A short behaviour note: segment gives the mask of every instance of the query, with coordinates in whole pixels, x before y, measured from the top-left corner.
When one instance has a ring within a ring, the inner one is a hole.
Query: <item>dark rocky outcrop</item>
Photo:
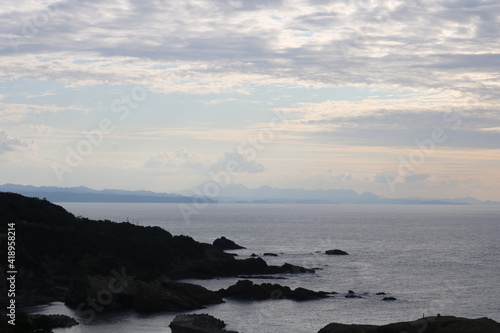
[[[190,314],[186,315],[177,315],[174,319],[169,326],[171,329],[172,333],[238,333],[234,331],[229,331],[225,330],[226,324],[221,320],[207,314]]]
[[[251,281],[247,280],[239,280],[236,284],[231,286],[226,289],[222,289],[218,291],[218,294],[223,297],[248,300],[284,299],[290,299],[299,301],[312,300],[328,297],[329,293],[320,291],[318,292],[302,288],[298,288],[293,291],[290,287],[267,283],[261,284],[255,284]]]
[[[243,247],[237,244],[233,241],[223,236],[222,237],[217,239],[213,242],[213,246],[218,249],[221,250],[230,250],[241,249],[245,249],[245,247]]]
[[[395,301],[398,299],[394,297],[385,297],[381,300],[386,301]]]
[[[354,291],[350,290],[349,290],[347,294],[343,297],[348,298],[363,298],[363,297],[355,293]]]
[[[325,251],[326,254],[331,255],[348,255],[348,253],[342,250],[338,249],[333,249],[335,250],[329,250]]]
[[[68,306],[77,307],[86,304],[88,299],[95,299],[100,307],[104,305],[109,308],[131,308],[141,311],[178,311],[199,309],[211,304],[223,303],[221,297],[216,293],[198,285],[173,281],[165,276],[161,276],[152,280],[143,280],[133,276],[128,276],[126,272],[121,272],[117,275],[116,273],[109,276],[87,276],[72,284],[65,301]]]
[[[220,276],[230,276],[264,274],[303,273],[312,271],[301,267],[287,264],[282,266],[270,266],[261,258],[239,260],[209,244],[200,243],[187,236],[174,236],[162,228],[138,226],[127,222],[117,223],[106,220],[98,221],[73,216],[61,207],[44,200],[25,197],[17,194],[0,192],[0,241],[5,234],[6,223],[16,223],[16,260],[18,273],[16,283],[16,306],[40,304],[56,301],[65,301],[69,304],[75,304],[96,292],[88,285],[110,282],[114,272],[125,271],[127,275],[135,277],[134,288],[144,290],[148,293],[158,292],[166,297],[167,291],[158,288],[158,284],[165,286],[166,277],[175,280],[190,278],[212,278]],[[136,293],[129,290],[113,294],[113,299],[121,304],[143,309],[147,309],[146,300],[135,297]],[[172,301],[181,308],[197,308],[206,303],[203,296],[201,300],[192,300]],[[0,290],[4,290],[6,279],[2,272],[7,271],[4,262],[0,262]],[[151,308],[169,308],[166,302],[151,299]],[[8,300],[5,293],[0,293],[0,306],[7,305]],[[0,246],[0,258],[7,258],[6,246]]]
[[[262,255],[267,256],[272,256],[277,257],[278,255],[274,253],[265,253]]]
[[[257,275],[268,274],[290,274],[315,273],[315,269],[309,269],[287,263],[281,266],[270,266],[261,258],[250,258],[239,260],[235,259],[230,255],[231,260],[202,260],[186,264],[187,265],[171,270],[168,274],[168,276],[174,279],[185,279],[190,278],[207,279],[220,276]]]
[[[0,332],[25,333],[50,333],[55,328],[68,328],[79,324],[75,319],[65,315],[44,315],[38,314],[32,315],[28,315],[21,311],[16,312],[15,325],[12,325],[8,323],[9,318],[3,314],[0,317]]]
[[[319,333],[398,333],[402,332],[413,333],[489,333],[495,333],[500,332],[500,324],[488,318],[472,319],[461,318],[450,316],[439,316],[435,317],[427,317],[415,321],[395,323],[381,326],[369,325],[349,325],[334,323],[328,325],[320,330]]]

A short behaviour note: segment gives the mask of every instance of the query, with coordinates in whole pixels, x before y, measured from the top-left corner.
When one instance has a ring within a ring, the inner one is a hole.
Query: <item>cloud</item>
[[[342,173],[344,174],[335,174],[334,175],[333,170],[327,170],[329,180],[331,180],[337,182],[349,182],[353,180],[354,180],[354,178],[352,174]]]
[[[278,111],[292,115],[296,118],[287,123],[288,130],[305,133],[320,141],[371,146],[388,146],[392,147],[409,146],[417,146],[416,141],[431,138],[433,130],[445,131],[446,140],[439,143],[439,147],[476,147],[499,148],[500,137],[495,129],[500,127],[500,114],[494,103],[485,102],[452,91],[430,92],[425,93],[416,91],[390,97],[377,97],[372,95],[357,101],[329,100],[320,102],[298,103],[292,106],[278,109]]]
[[[425,173],[421,174],[417,174],[413,172],[406,174],[404,177],[406,183],[416,183],[423,182],[430,178],[432,176],[429,174]]]
[[[261,173],[265,171],[264,166],[247,158],[243,155],[237,152],[226,152],[220,157],[216,159],[203,158],[196,154],[190,152],[185,149],[180,149],[175,152],[165,152],[153,155],[143,164],[144,168],[149,169],[176,171],[181,171],[194,170],[208,176],[210,171],[215,172],[226,170],[231,167],[231,173]]]
[[[261,173],[265,171],[265,167],[261,164],[253,160],[249,159],[243,155],[235,151],[224,153],[224,156],[219,159],[213,164],[209,167],[212,171],[216,172],[229,169],[233,172],[242,173]]]
[[[62,81],[75,86],[118,83],[147,84],[157,91],[211,92],[241,89],[248,84],[277,84],[282,83],[305,86],[377,84],[394,87],[411,87],[425,89],[449,89],[460,91],[476,88],[479,74],[482,85],[498,88],[498,79],[493,75],[498,67],[497,18],[500,13],[500,3],[492,1],[481,2],[421,1],[417,3],[402,1],[386,2],[319,1],[299,0],[292,2],[279,1],[201,0],[173,4],[163,1],[145,2],[136,0],[80,1],[59,2],[51,6],[43,6],[32,1],[20,1],[14,6],[5,6],[0,13],[0,25],[4,48],[0,50],[1,63],[0,70],[4,78],[25,77]]]
[[[25,148],[29,146],[25,142],[18,138],[14,137],[12,137],[5,131],[0,130],[0,154],[4,154],[8,152],[17,151],[21,150]]]
[[[41,125],[28,125],[27,127],[30,131],[31,132],[41,136],[46,136],[52,133],[54,129],[44,124],[39,124]]]
[[[176,170],[181,171],[187,169],[191,169],[199,171],[205,170],[207,166],[206,162],[201,158],[197,155],[189,152],[185,149],[180,149],[175,152],[165,152],[152,156],[143,164],[146,169]]]
[[[430,178],[431,178],[431,175],[427,173],[422,173],[418,174],[410,171],[410,172],[406,173],[398,183],[402,182],[407,183],[420,183],[424,182]],[[375,183],[382,184],[387,184],[392,183],[397,180],[398,175],[393,172],[389,171],[379,173],[375,174],[373,178]]]
[[[50,113],[57,113],[66,111],[70,110],[74,110],[85,113],[89,111],[88,109],[78,106],[71,106],[63,107],[65,106],[47,105],[27,104],[5,103],[0,103],[0,121],[4,123],[10,122],[14,123],[18,122],[22,122],[28,120],[35,115],[39,114]]]
[[[374,181],[377,183],[382,184],[392,182],[390,181],[394,180],[395,175],[393,172],[389,171],[385,171],[385,172],[378,173],[375,175],[374,176]]]

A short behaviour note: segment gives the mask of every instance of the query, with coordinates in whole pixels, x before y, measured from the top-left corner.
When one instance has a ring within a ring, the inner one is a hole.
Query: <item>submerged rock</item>
[[[326,254],[331,255],[348,255],[348,253],[342,250],[338,249],[333,249],[335,250],[329,250],[325,251]]]
[[[207,314],[190,314],[186,315],[177,315],[174,319],[169,326],[171,329],[172,333],[238,333],[234,331],[229,331],[225,330],[226,324],[221,320]]]
[[[320,291],[318,292],[302,288],[298,288],[293,291],[290,287],[267,283],[261,284],[255,284],[251,281],[247,280],[239,280],[236,284],[231,286],[226,289],[222,289],[218,291],[218,294],[223,297],[248,300],[284,299],[290,299],[299,301],[312,300],[328,297],[329,293]]]
[[[383,301],[395,301],[398,299],[394,297],[385,297],[384,296]]]
[[[245,247],[243,247],[237,244],[233,241],[223,236],[222,237],[217,239],[213,242],[213,246],[218,249],[221,250],[228,250],[241,249],[245,249]]]
[[[470,319],[451,316],[438,316],[436,317],[427,317],[415,321],[395,323],[381,326],[371,325],[350,325],[335,323],[330,324],[320,330],[318,333],[379,333],[406,332],[415,333],[419,332],[432,333],[468,333],[472,332],[483,333],[495,333],[500,332],[500,324],[488,318]]]

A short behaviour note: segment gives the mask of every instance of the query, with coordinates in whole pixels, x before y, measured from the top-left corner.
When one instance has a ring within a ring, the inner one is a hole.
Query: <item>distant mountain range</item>
[[[236,184],[220,184],[220,194],[215,198],[218,202],[239,203],[308,203],[349,204],[453,204],[457,205],[468,204],[483,205],[500,204],[500,202],[486,201],[481,201],[470,197],[458,199],[436,199],[408,198],[394,199],[381,197],[370,192],[366,192],[359,194],[352,190],[341,189],[319,190],[308,190],[300,188],[292,189],[279,189],[268,186],[264,186],[254,189],[250,189],[244,185]],[[192,195],[196,193],[202,193],[207,183],[203,183],[195,188],[178,192],[184,195]]]
[[[289,203],[304,204],[308,203],[315,204],[422,204],[445,205],[496,205],[500,202],[486,201],[481,201],[470,197],[457,199],[436,199],[410,198],[394,199],[381,197],[369,192],[359,194],[352,190],[340,189],[328,190],[282,189],[264,186],[254,189],[238,184],[220,184],[220,194],[216,197],[210,197],[202,200],[212,203]],[[207,182],[195,188],[174,193],[160,193],[149,191],[134,191],[110,189],[96,190],[85,187],[67,187],[69,188],[46,186],[39,187],[10,184],[0,185],[0,192],[12,192],[31,197],[44,198],[53,202],[115,202],[130,203],[134,202],[141,203],[192,203],[195,198],[200,197]]]
[[[43,186],[39,187],[10,184],[0,185],[0,192],[11,192],[30,197],[44,198],[52,202],[80,202],[131,203],[192,203],[194,198],[190,196],[184,196],[179,194],[159,193],[148,191],[133,191],[109,189],[101,190],[96,190],[85,187],[67,187],[69,188]],[[216,202],[215,200],[209,199],[205,199],[209,202]]]

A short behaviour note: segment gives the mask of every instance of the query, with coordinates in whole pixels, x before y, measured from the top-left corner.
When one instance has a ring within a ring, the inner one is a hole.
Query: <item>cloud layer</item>
[[[384,172],[397,170],[400,157],[407,158],[438,130],[446,136],[413,174],[408,174],[402,187],[424,189],[432,194],[430,183],[453,189],[456,184],[490,184],[489,194],[500,182],[495,173],[499,168],[500,130],[500,41],[498,37],[500,2],[492,0],[353,1],[343,0],[189,0],[178,2],[167,0],[140,1],[136,0],[38,1],[22,0],[4,4],[0,10],[0,154],[12,156],[6,152],[22,154],[27,142],[35,142],[32,165],[64,159],[65,149],[84,137],[82,133],[97,126],[102,119],[110,118],[116,127],[71,176],[83,183],[98,178],[100,166],[127,165],[126,178],[138,177],[137,186],[143,185],[138,175],[175,174],[165,180],[181,186],[181,180],[188,179],[183,187],[192,187],[210,171],[223,170],[230,161],[236,161],[242,168],[243,179],[258,185],[271,181],[283,188],[292,179],[319,187],[351,184],[361,191],[384,186]],[[251,161],[231,149],[246,140],[254,143],[260,131],[268,131],[274,112],[282,113],[281,126],[272,130],[273,139]],[[148,89],[148,97],[134,108],[122,101],[120,107],[130,107],[130,117],[123,121],[113,109],[114,102],[138,86]],[[82,171],[90,165],[96,169],[92,172]],[[468,183],[464,180],[478,178],[482,180]]]
[[[500,5],[494,1],[420,1],[416,3],[404,1],[289,1],[247,2],[234,0],[177,2],[112,0],[108,1],[69,1],[53,2],[47,5],[31,1],[20,1],[19,6],[5,5],[0,15],[3,48],[0,53],[4,60],[1,69],[4,77],[30,76],[42,79],[59,80],[76,85],[103,83],[148,83],[158,90],[200,91],[199,84],[204,85],[205,91],[219,91],[250,83],[262,84],[285,83],[309,86],[371,84],[401,87],[450,89],[471,92],[476,96],[485,96],[489,88],[498,88],[498,74],[491,71],[500,64],[499,43],[497,36]]]

